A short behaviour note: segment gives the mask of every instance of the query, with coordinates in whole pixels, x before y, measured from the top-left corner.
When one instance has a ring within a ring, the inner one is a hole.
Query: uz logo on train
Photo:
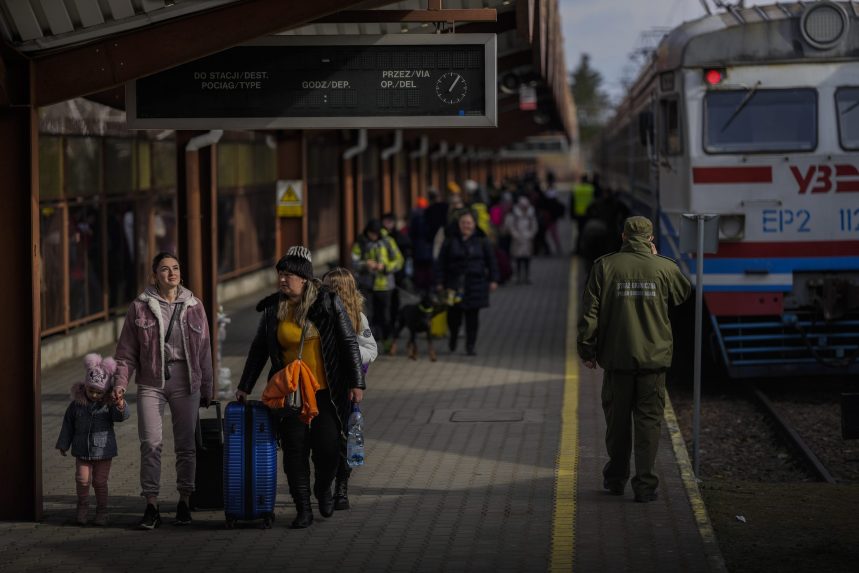
[[[852,193],[859,192],[859,169],[851,164],[836,164],[834,165],[810,165],[803,167],[792,165],[790,171],[796,183],[798,194],[807,195],[830,193]],[[763,232],[768,233],[781,233],[789,230],[801,233],[811,232],[811,212],[807,209],[765,209],[762,214]],[[828,222],[826,226],[827,230],[845,233],[859,232],[859,207],[843,207],[838,209],[837,220]]]

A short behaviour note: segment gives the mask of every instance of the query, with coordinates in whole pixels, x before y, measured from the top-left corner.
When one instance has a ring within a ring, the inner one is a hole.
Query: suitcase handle
[[[218,422],[218,432],[219,444],[222,448],[224,441],[223,434],[223,420],[221,406],[220,402],[216,400],[210,402],[210,405],[215,406],[216,414]],[[195,440],[197,448],[203,450],[207,449],[203,443],[200,418],[198,410],[195,432]]]

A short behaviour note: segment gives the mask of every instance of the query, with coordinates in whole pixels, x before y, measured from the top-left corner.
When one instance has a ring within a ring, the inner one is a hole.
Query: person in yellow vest
[[[580,241],[586,220],[586,214],[594,199],[594,187],[586,174],[582,174],[580,182],[573,186],[571,202],[571,216],[576,220],[577,226],[577,247],[580,247]],[[581,249],[577,248],[577,252]]]
[[[393,238],[383,229],[379,220],[374,219],[368,222],[352,249],[353,268],[357,274],[360,288],[371,301],[372,314],[371,319],[371,328],[376,339],[382,341],[386,350],[391,346],[392,325],[390,317],[391,299],[396,286],[394,274],[404,267],[404,259]]]

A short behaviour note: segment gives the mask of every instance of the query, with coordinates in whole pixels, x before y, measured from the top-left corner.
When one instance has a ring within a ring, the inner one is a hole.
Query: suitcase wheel
[[[226,521],[225,525],[227,529],[231,529],[235,528],[237,521],[235,518],[228,518]]]
[[[274,520],[275,519],[274,514],[268,514],[263,517],[263,529],[270,529]]]

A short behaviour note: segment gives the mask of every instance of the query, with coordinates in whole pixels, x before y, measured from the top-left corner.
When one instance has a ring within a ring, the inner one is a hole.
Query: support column
[[[0,432],[0,457],[4,463],[3,486],[0,490],[0,520],[36,521],[43,517],[40,352],[41,319],[39,275],[40,261],[38,153],[38,114],[33,102],[33,69],[27,61],[9,58],[1,61],[7,67],[0,81],[0,178],[3,182],[3,207],[0,211],[0,248],[6,269],[14,272],[14,277],[8,276],[0,284],[0,298],[3,302],[3,327],[0,331],[0,359],[5,368],[0,380],[0,415],[5,431]]]
[[[218,333],[217,266],[217,158],[216,143],[188,151],[186,147],[195,134],[187,131],[176,131],[177,188],[178,234],[178,255],[180,259],[184,284],[203,302],[209,324],[213,357],[217,356]]]
[[[410,199],[412,206],[416,205],[418,196],[426,196],[420,194],[419,178],[420,174],[419,166],[420,158],[409,158],[409,185]]]
[[[356,238],[355,225],[355,177],[353,164],[356,159],[342,159],[341,193],[340,212],[339,255],[340,265],[346,268],[351,268],[351,255],[352,241]]]
[[[278,248],[275,256],[278,258],[284,254],[290,246],[297,245],[309,246],[308,218],[309,200],[310,191],[307,186],[306,149],[306,142],[303,131],[285,131],[279,133],[277,144],[277,176],[279,180],[294,180],[301,181],[303,190],[301,217],[278,217],[277,230],[277,242]]]
[[[382,192],[381,202],[382,210],[382,215],[392,211],[393,203],[398,200],[394,196],[395,183],[392,176],[392,163],[395,164],[395,161],[392,162],[392,158],[380,159],[380,167],[382,180],[381,184]]]

